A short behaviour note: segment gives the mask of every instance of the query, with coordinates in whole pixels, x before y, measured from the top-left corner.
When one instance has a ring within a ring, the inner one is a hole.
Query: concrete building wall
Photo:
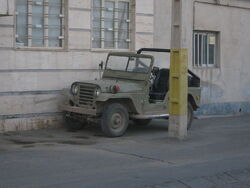
[[[91,12],[92,0],[70,0],[66,2],[66,18],[67,16],[65,48],[54,50],[43,48],[39,49],[35,48],[15,48],[15,16],[0,17],[0,78],[1,82],[0,93],[0,131],[21,130],[36,128],[61,126],[62,124],[60,111],[57,107],[62,99],[60,95],[61,89],[69,87],[75,81],[87,80],[99,78],[98,65],[102,60],[105,61],[108,50],[101,50],[92,49],[91,45],[92,19]],[[153,47],[154,17],[154,11],[153,0],[132,0],[132,37],[131,50],[137,49],[143,47]]]
[[[250,13],[250,1],[230,0],[218,1],[208,0],[190,1],[184,1],[185,12],[185,16],[183,21],[186,25],[184,31],[186,36],[183,41],[187,44],[189,51],[189,69],[193,70],[196,74],[200,76],[202,81],[202,106],[197,114],[204,115],[237,114],[240,113],[250,113],[250,71],[249,73],[250,67],[249,61],[250,57],[249,48]],[[219,35],[219,50],[218,65],[213,68],[194,68],[192,62],[193,34],[193,30],[202,31],[216,31]],[[164,20],[162,16],[171,18],[171,4],[169,1],[165,1],[160,5],[156,5],[155,16],[155,21],[156,27],[154,46],[157,47],[159,46],[169,48],[171,32],[168,28],[166,33],[164,32],[169,24],[169,20]]]
[[[13,15],[14,13],[14,0],[0,0],[0,15],[5,16],[9,15]]]
[[[82,80],[99,78],[98,65],[101,60],[105,60],[108,51],[92,49],[91,44],[92,21],[91,14],[91,0],[68,0],[66,4],[66,33],[65,48],[54,50],[47,49],[15,48],[15,16],[0,17],[0,78],[1,82],[0,93],[0,131],[19,130],[44,127],[62,126],[61,115],[58,105],[62,99],[60,95],[60,90],[70,86],[72,82]],[[186,9],[185,26],[186,37],[183,41],[189,46],[189,68],[201,76],[203,89],[202,94],[202,101],[203,105],[199,114],[215,114],[237,113],[241,110],[242,114],[250,112],[250,79],[249,72],[250,66],[248,62],[249,56],[249,39],[248,32],[250,28],[249,19],[250,1],[226,0],[222,1],[206,0],[190,1],[185,2]],[[155,47],[170,48],[171,26],[171,0],[131,0],[132,5],[131,36],[131,50],[133,51],[142,47]],[[218,68],[192,68],[192,42],[194,29],[201,30],[214,30],[220,32],[220,63]],[[168,68],[169,61],[163,56],[157,60],[156,65]]]
[[[220,60],[217,68],[209,70],[196,70],[196,72],[200,74],[204,81],[203,84],[204,88],[203,93],[203,103],[208,103],[202,112],[205,113],[217,113],[213,110],[216,109],[222,113],[250,113],[250,66],[249,62],[250,56],[249,52],[250,46],[250,39],[249,35],[250,25],[250,9],[244,4],[227,4],[218,5],[199,3],[194,3],[195,11],[194,30],[210,30],[219,32],[220,48]],[[209,16],[205,15],[204,12],[210,12]]]

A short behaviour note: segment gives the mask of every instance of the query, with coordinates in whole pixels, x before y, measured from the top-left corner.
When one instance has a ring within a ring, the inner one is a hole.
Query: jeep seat
[[[149,96],[150,94],[150,99],[157,100],[164,100],[165,96],[169,89],[169,69],[160,69],[155,79],[153,84]]]

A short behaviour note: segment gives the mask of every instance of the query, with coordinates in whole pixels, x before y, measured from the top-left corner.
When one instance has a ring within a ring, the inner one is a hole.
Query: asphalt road
[[[159,120],[155,120],[148,127],[136,126],[131,123],[128,131],[126,135],[120,138],[113,139],[104,137],[98,126],[90,126],[79,132],[68,132],[63,129],[29,131],[0,134],[0,188],[40,188],[44,187],[48,188],[81,187],[108,187],[106,188],[133,187],[196,188],[250,188],[250,116],[241,116],[243,117],[223,118],[215,118],[195,120],[192,128],[188,136],[187,140],[183,141],[174,140],[167,137],[167,121]]]

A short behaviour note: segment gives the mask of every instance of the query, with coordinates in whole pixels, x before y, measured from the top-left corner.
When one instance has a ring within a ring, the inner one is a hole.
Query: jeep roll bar
[[[160,52],[171,53],[171,49],[156,48],[142,48],[138,50],[137,53],[137,54],[141,54],[143,52]],[[200,82],[200,78],[190,70],[188,68],[188,73],[196,79],[198,79]]]
[[[141,54],[143,51],[152,52],[164,52],[169,53],[172,51],[170,49],[166,49],[156,48],[142,48],[138,50],[137,53],[137,54]]]

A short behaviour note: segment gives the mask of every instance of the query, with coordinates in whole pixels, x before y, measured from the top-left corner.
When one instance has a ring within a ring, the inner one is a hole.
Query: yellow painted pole
[[[169,102],[169,111],[170,115],[169,126],[169,135],[170,137],[174,137],[182,140],[186,138],[187,134],[187,104],[188,84],[187,77],[188,67],[187,69],[188,63],[188,50],[186,49],[172,49],[171,52],[170,75],[170,79]]]
[[[169,97],[170,95],[169,106],[170,114],[173,115],[187,115],[187,99],[186,99],[188,87],[187,84],[187,62],[188,50],[186,49],[172,49],[171,51],[171,55],[170,76],[170,92]]]

